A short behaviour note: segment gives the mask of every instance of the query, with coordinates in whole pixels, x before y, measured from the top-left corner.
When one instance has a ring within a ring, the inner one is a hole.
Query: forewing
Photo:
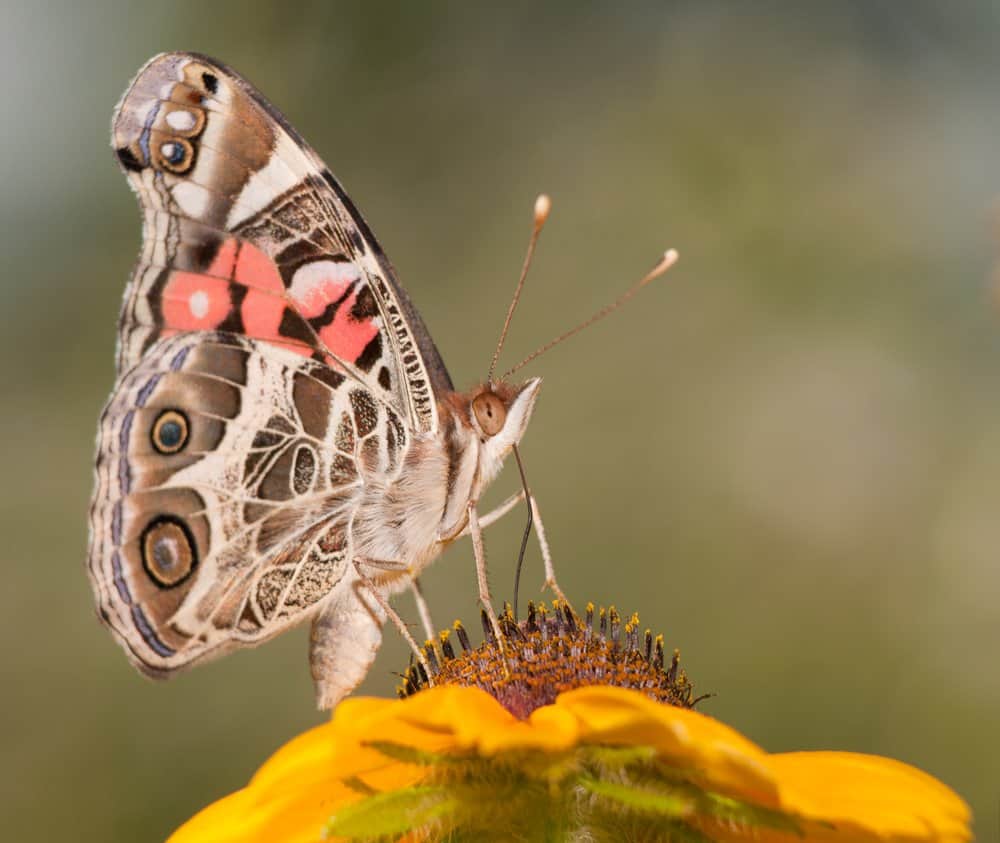
[[[139,197],[144,216],[142,252],[126,294],[120,325],[119,374],[131,369],[159,338],[181,331],[220,330],[259,339],[324,363],[358,382],[381,401],[397,407],[414,431],[433,430],[437,424],[435,396],[451,389],[451,381],[433,343],[371,231],[331,173],[277,111],[245,80],[223,65],[197,54],[175,53],[156,56],[139,73],[123,97],[113,120],[112,142],[119,161]]]
[[[89,568],[99,610],[139,667],[152,674],[169,672],[241,644],[255,644],[314,614],[325,598],[349,577],[353,516],[365,473],[390,474],[399,464],[408,445],[408,433],[398,412],[375,399],[347,376],[286,349],[231,334],[183,334],[157,341],[118,385],[101,419],[96,487],[92,503]]]

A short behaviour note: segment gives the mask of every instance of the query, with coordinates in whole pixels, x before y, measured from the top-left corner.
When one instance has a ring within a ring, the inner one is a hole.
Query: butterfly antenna
[[[537,349],[501,376],[503,380],[552,348],[608,316],[627,302],[633,297],[646,285],[658,277],[666,273],[676,262],[678,258],[677,250],[669,249],[655,266],[641,279],[617,299],[600,310],[583,322]]]
[[[489,368],[488,383],[493,383],[493,378],[497,362],[505,341],[513,315],[518,304],[528,271],[531,264],[538,239],[551,209],[551,198],[545,194],[540,194],[535,201],[533,228],[519,280],[509,307],[503,327]]]

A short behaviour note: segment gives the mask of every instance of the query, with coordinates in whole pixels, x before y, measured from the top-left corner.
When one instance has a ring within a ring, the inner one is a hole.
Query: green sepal
[[[401,763],[419,766],[428,766],[447,765],[467,762],[471,756],[465,754],[447,753],[435,753],[387,741],[366,741],[361,745],[375,750],[390,759]]]
[[[324,830],[324,836],[340,836],[356,841],[361,841],[395,836],[440,821],[461,808],[461,804],[448,787],[432,786],[417,786],[404,789],[375,794],[343,808],[331,817]]]
[[[694,810],[694,801],[690,798],[671,791],[656,791],[616,782],[599,780],[588,776],[581,776],[578,780],[578,784],[593,795],[612,801],[620,808],[647,813],[652,813],[671,818],[678,819],[690,816]]]
[[[764,827],[801,834],[801,828],[793,816],[780,811],[757,806],[722,795],[709,792],[702,792],[699,807],[700,812],[705,813],[728,824],[736,823],[754,828]]]

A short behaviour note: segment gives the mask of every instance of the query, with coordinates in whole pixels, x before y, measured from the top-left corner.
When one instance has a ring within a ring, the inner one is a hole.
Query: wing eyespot
[[[189,172],[194,160],[194,149],[191,143],[183,138],[175,137],[164,141],[156,149],[156,163],[158,168],[179,175]]]
[[[185,415],[180,411],[169,409],[164,411],[156,418],[151,431],[151,439],[154,449],[165,456],[175,454],[183,449],[189,439],[190,425]]]
[[[175,165],[182,164],[185,157],[185,151],[182,145],[176,142],[170,141],[161,145],[161,153],[166,161],[170,164]]]
[[[180,519],[170,515],[162,515],[153,519],[143,531],[140,542],[143,567],[150,578],[158,587],[165,589],[173,588],[180,585],[190,576],[197,564],[197,552],[193,537],[187,525]]]
[[[169,131],[183,138],[194,138],[200,135],[204,128],[206,119],[204,110],[197,108],[189,108],[183,107],[168,102],[165,106],[165,112],[162,119]]]

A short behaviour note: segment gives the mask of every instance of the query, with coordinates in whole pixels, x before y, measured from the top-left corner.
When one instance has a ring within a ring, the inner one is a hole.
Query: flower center
[[[449,631],[441,632],[438,644],[427,642],[422,653],[431,673],[419,662],[410,665],[397,692],[404,698],[432,685],[448,684],[478,687],[491,695],[516,717],[526,719],[536,708],[554,703],[559,693],[583,686],[612,686],[638,690],[657,701],[690,709],[705,697],[693,697],[693,687],[679,664],[679,652],[675,649],[668,663],[664,656],[663,636],[654,636],[648,628],[640,635],[637,613],[624,623],[615,608],[596,610],[590,602],[583,621],[566,605],[554,601],[551,613],[545,605],[529,603],[527,619],[516,622],[508,605],[500,619],[503,641],[498,642],[483,612],[484,641],[474,649],[462,624],[456,620],[453,630],[462,650],[456,654]]]

